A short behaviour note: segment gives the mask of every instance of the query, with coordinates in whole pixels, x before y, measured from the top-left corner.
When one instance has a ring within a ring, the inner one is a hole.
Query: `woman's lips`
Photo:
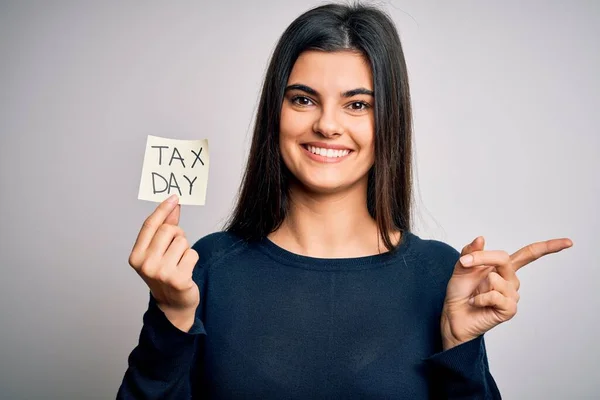
[[[320,147],[309,143],[301,145],[302,149],[306,153],[308,157],[315,161],[323,163],[337,163],[342,161],[346,159],[353,151],[347,148],[340,146],[327,145],[327,147]]]

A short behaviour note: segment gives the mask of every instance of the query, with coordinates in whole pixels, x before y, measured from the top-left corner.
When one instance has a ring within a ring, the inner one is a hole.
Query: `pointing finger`
[[[567,238],[563,238],[559,239],[555,239],[533,243],[522,248],[510,256],[515,271],[532,262],[546,255],[559,252],[572,246],[573,242]]]

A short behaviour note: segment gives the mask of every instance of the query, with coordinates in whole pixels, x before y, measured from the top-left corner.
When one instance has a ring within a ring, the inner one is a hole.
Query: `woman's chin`
[[[356,190],[358,185],[356,184],[359,182],[352,182],[344,181],[337,179],[326,180],[320,179],[313,179],[309,180],[302,180],[298,182],[304,191],[312,194],[321,195],[338,194],[345,193],[352,190]]]

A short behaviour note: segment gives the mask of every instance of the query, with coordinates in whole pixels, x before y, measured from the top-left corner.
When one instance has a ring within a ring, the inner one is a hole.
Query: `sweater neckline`
[[[394,250],[378,254],[359,257],[337,258],[321,258],[302,255],[292,252],[281,247],[266,237],[258,242],[258,246],[261,251],[277,261],[292,266],[314,270],[325,270],[329,271],[342,270],[356,270],[374,268],[380,267],[396,259],[405,255],[409,249],[414,236],[410,231],[402,231],[401,241]]]

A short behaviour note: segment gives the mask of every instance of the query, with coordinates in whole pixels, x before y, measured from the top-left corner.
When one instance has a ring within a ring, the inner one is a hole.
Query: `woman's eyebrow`
[[[293,84],[287,86],[285,90],[286,92],[292,90],[299,90],[314,96],[318,96],[320,94],[316,90],[306,85],[300,84]],[[346,98],[361,94],[366,95],[374,96],[374,92],[371,90],[362,87],[360,88],[353,89],[342,93],[341,96]]]
[[[313,89],[308,86],[301,84],[291,84],[293,85],[288,85],[285,90],[285,92],[292,90],[299,90],[307,93],[314,96],[318,96],[320,94],[315,90]]]
[[[352,97],[360,94],[373,96],[374,98],[374,92],[371,90],[364,88],[360,87],[362,88],[358,88],[347,91],[343,93],[342,92],[342,97]]]

